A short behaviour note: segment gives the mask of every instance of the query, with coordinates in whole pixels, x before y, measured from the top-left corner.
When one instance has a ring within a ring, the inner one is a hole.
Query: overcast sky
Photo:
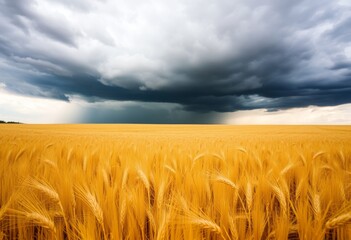
[[[34,123],[104,122],[159,123],[265,123],[351,124],[351,0],[265,0],[166,0],[131,0],[127,1],[103,0],[0,0],[0,119]]]

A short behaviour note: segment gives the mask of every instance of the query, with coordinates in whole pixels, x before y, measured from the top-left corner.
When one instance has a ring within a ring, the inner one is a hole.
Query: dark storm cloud
[[[20,0],[4,0],[0,3],[1,9],[1,13],[3,17],[8,19],[10,24],[22,30],[29,37],[34,34],[33,29],[39,33],[44,35],[49,38],[62,43],[70,45],[75,46],[75,35],[78,34],[74,30],[69,28],[69,26],[65,25],[65,18],[55,16],[51,16],[39,11],[39,9],[36,9],[36,3],[32,1]],[[9,28],[11,26],[6,26]]]
[[[248,109],[264,108],[272,110],[313,105],[330,106],[351,102],[351,49],[349,44],[351,15],[350,6],[341,1],[253,1],[210,1],[205,5],[198,1],[191,3],[180,1],[169,1],[169,6],[161,1],[152,6],[134,0],[129,3],[106,1],[99,1],[89,4],[84,1],[67,1],[67,5],[59,1],[47,1],[1,0],[0,5],[0,60],[1,82],[5,83],[7,89],[20,94],[59,99],[69,101],[72,96],[79,96],[89,102],[101,102],[107,100],[169,103],[180,105],[184,111],[195,112],[200,116],[208,111],[226,112]],[[152,110],[134,106],[124,111],[126,118],[100,109],[101,115],[112,121],[126,122],[144,117],[143,122],[158,122],[154,116],[168,116],[164,110]],[[86,119],[100,120],[93,114],[85,113]],[[192,115],[183,115],[184,119],[197,119]],[[172,119],[162,118],[161,122],[172,122]]]

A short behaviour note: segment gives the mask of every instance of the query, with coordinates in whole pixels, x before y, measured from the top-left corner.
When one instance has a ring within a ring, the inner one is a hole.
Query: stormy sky
[[[253,0],[152,0],[148,1],[136,0],[122,1],[106,0],[0,0],[0,119],[27,122],[74,122],[129,123],[253,123],[351,123],[351,2],[347,0],[269,0],[265,1]]]

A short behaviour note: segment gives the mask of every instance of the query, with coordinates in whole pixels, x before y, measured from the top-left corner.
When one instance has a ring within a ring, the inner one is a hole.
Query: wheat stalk
[[[304,155],[302,154],[300,154],[300,158],[304,166],[306,166],[307,165],[307,161]]]
[[[46,159],[42,161],[44,162],[43,163],[47,164],[48,165],[56,170],[58,170],[58,166],[57,163],[52,160]]]
[[[217,175],[214,179],[216,181],[220,183],[222,183],[229,186],[234,189],[237,190],[238,190],[238,188],[234,182],[233,182],[229,179],[221,175]]]
[[[351,221],[351,212],[349,212],[347,213],[342,214],[339,216],[334,218],[327,221],[325,225],[327,229],[331,229],[341,227],[345,225],[350,223]]]
[[[250,212],[252,208],[253,196],[252,185],[250,181],[248,182],[247,182],[245,195],[246,197],[246,204],[249,212]]]
[[[203,153],[199,154],[198,155],[194,157],[193,162],[195,162],[201,158],[205,156],[205,154]]]
[[[148,208],[146,212],[147,214],[148,220],[152,229],[152,230],[156,229],[156,225],[154,217],[152,213]]]
[[[176,170],[170,166],[168,165],[163,166],[168,170],[174,174],[176,174]]]
[[[88,205],[94,214],[96,218],[101,225],[103,225],[103,212],[101,208],[94,195],[93,196],[90,192],[86,192],[86,198]]]
[[[219,225],[218,225],[214,222],[210,220],[201,218],[194,218],[193,220],[192,218],[191,224],[200,228],[201,229],[206,230],[219,235],[222,239],[226,239],[225,238],[223,235],[222,230]]]
[[[60,201],[59,196],[55,189],[45,181],[41,181],[31,178],[29,178],[24,184],[29,187],[31,187],[37,190],[46,196],[53,201],[57,203],[61,202]]]
[[[87,169],[87,163],[88,159],[86,155],[84,155],[82,164],[82,168],[85,173]]]
[[[212,232],[220,234],[222,233],[221,229],[217,224],[212,221],[204,219],[198,218],[197,219],[193,219],[191,222],[192,224],[201,228],[202,229],[208,230]]]
[[[318,158],[320,156],[326,153],[324,151],[321,151],[317,152],[317,153],[313,155],[312,159],[314,160]]]
[[[150,187],[150,183],[146,175],[143,170],[139,167],[137,169],[137,173],[144,186],[148,192],[149,194]]]
[[[53,220],[47,214],[42,211],[34,212],[28,212],[24,210],[8,209],[8,211],[7,216],[11,218],[21,218],[25,220],[27,225],[32,226],[39,226],[43,228],[51,230],[56,233],[56,228]]]
[[[16,155],[14,159],[14,161],[16,161],[21,157],[23,156],[25,152],[25,148],[22,148]]]
[[[126,168],[125,169],[123,173],[122,180],[121,188],[123,191],[126,190],[127,186],[128,177],[129,173],[129,169],[128,167]]]
[[[306,181],[303,177],[302,180],[301,178],[296,188],[295,194],[295,198],[297,199],[301,196],[303,187],[305,187]]]
[[[88,206],[91,211],[101,226],[103,226],[103,213],[102,209],[94,195],[92,193],[80,186],[78,186],[74,189],[76,189],[77,195],[82,201],[84,203]]]
[[[124,224],[126,216],[126,211],[127,207],[125,196],[122,200],[120,207],[119,215],[121,228],[123,229]]]
[[[53,221],[47,216],[45,216],[36,212],[32,212],[34,213],[26,213],[25,216],[27,220],[27,221],[32,222],[41,226],[42,227],[52,230],[54,232],[56,232],[55,225]]]
[[[18,193],[19,192],[14,192],[10,197],[7,202],[0,207],[0,223],[2,219],[5,216],[6,212],[11,204],[13,203],[13,201],[16,197]]]
[[[345,158],[345,156],[342,150],[339,151],[339,156],[342,162],[343,166],[345,166],[345,161],[346,163]]]
[[[162,207],[163,203],[165,188],[165,184],[166,183],[162,182],[159,187],[157,197],[157,208],[160,209]]]
[[[280,175],[283,176],[291,169],[294,167],[294,163],[291,162],[283,168],[280,172]]]
[[[247,150],[245,148],[241,147],[237,147],[236,149],[243,153],[247,154]]]
[[[287,210],[287,204],[285,196],[283,190],[278,186],[272,183],[271,182],[271,186],[273,191],[277,197],[280,204],[284,211],[285,213]]]
[[[165,215],[170,213],[164,213],[162,219],[161,223],[158,228],[157,237],[156,235],[156,240],[162,240],[167,238],[165,238],[166,234],[166,229],[168,228],[169,220],[169,215]]]
[[[319,194],[315,193],[314,194],[313,193],[311,197],[312,199],[312,208],[314,213],[317,220],[320,220],[321,218],[321,207],[320,198]]]

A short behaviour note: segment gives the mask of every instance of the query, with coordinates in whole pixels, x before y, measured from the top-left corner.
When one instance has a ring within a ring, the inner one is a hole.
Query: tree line
[[[6,121],[0,120],[0,124],[22,124],[20,122],[10,121]]]

